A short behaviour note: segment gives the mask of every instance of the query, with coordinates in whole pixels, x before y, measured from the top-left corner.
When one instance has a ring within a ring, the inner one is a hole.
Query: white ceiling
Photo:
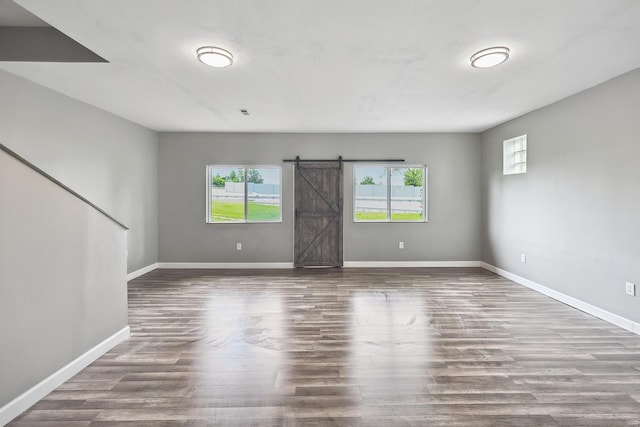
[[[15,0],[19,4],[107,60],[106,64],[0,62],[0,68],[158,131],[347,132],[474,132],[483,130],[640,67],[640,0],[335,0]],[[508,62],[492,69],[472,69],[468,59],[476,50],[497,45],[508,46],[513,54]],[[196,61],[195,50],[206,44],[232,50],[237,62],[227,69],[212,69]],[[245,117],[238,110],[247,108],[251,115]]]

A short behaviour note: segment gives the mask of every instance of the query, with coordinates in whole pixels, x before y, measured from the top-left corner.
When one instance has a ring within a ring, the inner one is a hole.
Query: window
[[[207,208],[206,219],[208,223],[281,222],[281,169],[276,166],[253,167],[245,166],[207,166]]]
[[[527,134],[503,141],[503,175],[517,174],[526,173],[527,169]]]
[[[411,166],[395,167],[380,165],[369,165],[365,166],[354,166],[354,221],[359,222],[426,222],[426,174],[427,170],[425,166]]]

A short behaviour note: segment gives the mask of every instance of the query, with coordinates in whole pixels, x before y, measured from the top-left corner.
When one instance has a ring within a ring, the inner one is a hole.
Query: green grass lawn
[[[244,204],[241,202],[222,202],[212,201],[211,221],[215,222],[244,221]],[[280,218],[280,210],[279,206],[264,205],[252,203],[248,203],[248,220],[253,221],[278,221]]]
[[[356,212],[356,220],[361,221],[386,221],[387,217],[385,212]],[[392,213],[392,220],[397,221],[422,221],[422,213]]]
[[[213,222],[224,222],[243,221],[244,217],[243,202],[220,202],[214,201],[212,204],[212,216],[211,218]],[[251,221],[278,221],[280,218],[279,206],[264,205],[252,203],[248,203],[248,219]],[[360,221],[386,221],[386,212],[356,212],[356,219]],[[422,221],[422,213],[393,213],[391,218],[395,221]]]

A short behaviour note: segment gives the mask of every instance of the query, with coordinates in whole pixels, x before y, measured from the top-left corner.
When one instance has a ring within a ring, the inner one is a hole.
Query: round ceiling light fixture
[[[487,68],[495,66],[500,64],[506,61],[509,57],[510,52],[509,48],[505,47],[493,47],[481,50],[472,55],[470,59],[472,67],[477,68]]]
[[[196,51],[198,60],[204,64],[214,67],[218,68],[222,68],[227,67],[233,64],[233,55],[228,51],[224,49],[216,47],[210,46],[204,46],[206,47],[201,47]]]

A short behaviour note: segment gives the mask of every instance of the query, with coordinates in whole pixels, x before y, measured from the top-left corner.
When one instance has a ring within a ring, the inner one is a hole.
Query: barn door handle
[[[294,210],[294,217],[297,221],[298,215],[298,210],[297,206]]]

